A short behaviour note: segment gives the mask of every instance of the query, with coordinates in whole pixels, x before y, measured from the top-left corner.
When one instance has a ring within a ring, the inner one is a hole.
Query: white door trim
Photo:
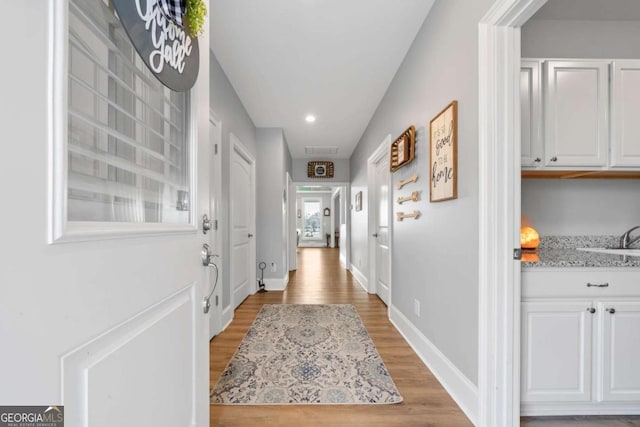
[[[250,255],[249,264],[250,262],[249,279],[254,284],[250,285],[250,295],[254,294],[257,290],[256,261],[256,242],[255,238],[256,230],[256,183],[255,179],[256,171],[256,162],[255,158],[238,138],[232,133],[230,133],[231,152],[231,162],[235,151],[246,159],[250,165],[251,169],[250,196],[251,201],[250,210],[250,233],[254,235],[250,240]],[[233,251],[230,250],[230,274],[231,284],[233,284]],[[231,292],[231,307],[236,308],[236,301],[233,301],[233,289]],[[231,233],[230,240],[230,248],[234,247],[233,237],[233,233]],[[229,214],[229,224],[233,224],[233,219]],[[229,187],[231,193],[232,183],[230,178]],[[232,196],[230,193],[230,199]]]
[[[296,221],[296,198],[297,200],[296,188],[288,171],[286,174],[288,192],[287,194],[289,210],[289,222],[287,226],[289,230],[289,251],[288,255],[289,261],[289,271],[297,270],[297,244]]]
[[[330,248],[336,248],[335,232],[336,222],[336,213],[335,204],[336,198],[340,197],[340,191],[341,193],[340,187],[336,187],[331,197],[330,207],[331,211],[330,232],[331,236],[330,237]]]
[[[498,0],[479,23],[479,258],[479,367],[478,380],[479,402],[478,426],[506,426],[519,425],[520,411],[520,264],[512,258],[513,249],[519,247],[520,203],[520,119],[519,112],[520,28],[547,0]]]
[[[215,139],[217,147],[211,147],[212,158],[209,178],[210,192],[210,204],[209,209],[212,226],[210,238],[213,250],[220,258],[212,260],[218,265],[218,277],[216,290],[213,293],[211,301],[212,307],[209,315],[217,319],[210,319],[210,328],[213,324],[217,330],[212,333],[216,335],[223,331],[222,310],[222,292],[224,256],[221,226],[223,217],[222,210],[222,122],[214,111],[210,109],[209,116],[209,121],[214,125],[217,130],[217,136]],[[213,282],[208,284],[213,287]],[[211,140],[213,135],[209,135]],[[210,338],[212,334],[210,329]]]
[[[369,157],[367,163],[368,189],[368,201],[367,205],[368,213],[368,233],[367,237],[369,253],[369,266],[368,293],[376,293],[377,280],[376,275],[376,263],[374,262],[376,255],[376,241],[371,237],[376,231],[376,210],[377,202],[375,198],[376,191],[375,190],[376,181],[375,177],[376,165],[383,157],[388,155],[391,144],[391,135],[389,134],[383,140],[375,151]],[[388,308],[392,305],[391,295],[392,283],[392,264],[391,260],[393,235],[392,206],[392,190],[391,173],[388,174],[389,198],[388,208],[389,228],[389,267],[389,295]]]

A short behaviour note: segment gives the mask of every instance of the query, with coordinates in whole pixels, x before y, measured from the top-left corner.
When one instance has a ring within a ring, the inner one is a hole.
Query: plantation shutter
[[[187,93],[177,93],[163,86],[148,70],[134,49],[112,9],[103,0],[69,0],[68,125],[67,221],[84,221],[143,223],[189,223],[189,208],[188,97]]]

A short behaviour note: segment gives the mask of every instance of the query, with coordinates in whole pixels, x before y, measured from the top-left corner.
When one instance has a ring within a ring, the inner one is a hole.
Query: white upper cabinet
[[[545,149],[544,164],[548,167],[572,167],[603,168],[607,166],[608,156],[609,127],[608,122],[609,94],[608,76],[609,62],[603,61],[546,61],[545,102]]]
[[[520,77],[520,95],[521,117],[521,165],[525,168],[532,168],[539,167],[542,163],[543,152],[542,147],[540,79],[540,61],[530,60],[523,60],[521,64]]]
[[[611,106],[611,119],[612,123],[611,142],[611,167],[635,167],[640,166],[640,60],[627,60],[625,61],[613,61],[613,72]]]

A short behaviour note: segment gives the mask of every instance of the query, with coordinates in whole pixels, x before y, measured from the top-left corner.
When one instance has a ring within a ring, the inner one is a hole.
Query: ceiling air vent
[[[305,148],[305,152],[306,154],[315,155],[328,155],[337,154],[338,152],[338,147],[336,146],[306,146]]]

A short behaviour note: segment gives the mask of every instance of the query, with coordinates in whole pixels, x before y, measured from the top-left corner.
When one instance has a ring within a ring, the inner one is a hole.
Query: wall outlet
[[[420,301],[416,299],[414,299],[414,312],[416,316],[420,317]]]
[[[276,272],[277,270],[276,264],[275,262],[271,262],[271,272]]]

